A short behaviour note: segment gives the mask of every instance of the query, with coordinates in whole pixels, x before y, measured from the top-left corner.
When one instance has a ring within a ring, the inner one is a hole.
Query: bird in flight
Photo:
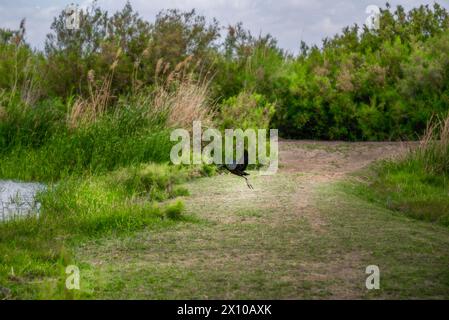
[[[225,165],[225,168],[233,174],[242,177],[246,180],[247,185],[249,189],[254,189],[252,185],[249,182],[247,176],[249,176],[249,174],[244,171],[248,168],[249,159],[247,150],[244,150],[244,152],[243,159],[240,159],[240,161],[233,161],[232,163],[228,164]]]

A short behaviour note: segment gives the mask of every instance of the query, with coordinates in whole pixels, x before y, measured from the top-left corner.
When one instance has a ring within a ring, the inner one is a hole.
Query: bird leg
[[[243,178],[245,178],[247,185],[249,189],[254,190],[253,186],[249,183],[249,181],[247,177],[243,176]]]

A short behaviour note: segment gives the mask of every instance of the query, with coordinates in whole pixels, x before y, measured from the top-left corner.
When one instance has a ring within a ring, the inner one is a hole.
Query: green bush
[[[33,107],[43,100],[59,99],[64,104],[75,94],[85,97],[91,95],[90,88],[111,77],[109,107],[117,106],[119,96],[131,96],[143,88],[150,90],[185,73],[210,84],[212,98],[218,102],[217,119],[222,126],[271,127],[280,129],[280,136],[295,138],[361,140],[390,140],[413,139],[424,132],[428,120],[434,115],[442,115],[448,110],[449,98],[449,35],[449,15],[446,9],[437,4],[417,7],[407,12],[400,6],[393,9],[388,4],[381,11],[379,30],[371,30],[357,26],[347,27],[331,38],[324,39],[322,47],[310,47],[301,42],[299,55],[289,54],[278,47],[276,40],[269,35],[255,37],[240,24],[229,26],[226,38],[219,39],[219,22],[207,23],[205,18],[194,11],[186,12],[171,10],[161,12],[153,23],[146,22],[128,5],[111,16],[95,4],[84,12],[80,31],[72,35],[63,26],[63,15],[55,18],[46,42],[45,55],[31,50],[24,41],[24,24],[18,31],[0,30],[0,88],[11,94],[8,103],[29,105]],[[2,146],[11,141],[2,133]],[[31,137],[32,144],[38,144],[41,137]],[[0,118],[3,112],[5,105],[0,105]],[[24,126],[29,127],[26,121],[32,118],[25,118]]]
[[[255,129],[262,128],[268,129],[270,126],[270,122],[275,110],[274,105],[267,100],[263,95],[257,94],[251,94],[243,92],[237,96],[224,100],[221,106],[220,119],[222,129],[237,129],[239,128],[245,130],[251,128]]]

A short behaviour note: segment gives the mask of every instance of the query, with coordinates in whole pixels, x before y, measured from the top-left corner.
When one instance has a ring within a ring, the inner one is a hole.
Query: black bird
[[[248,168],[249,158],[247,150],[244,150],[244,152],[243,159],[240,159],[240,161],[234,161],[230,164],[225,164],[225,168],[233,174],[242,177],[246,180],[247,185],[249,189],[254,189],[252,185],[249,182],[247,176],[249,176],[250,175],[244,171]]]

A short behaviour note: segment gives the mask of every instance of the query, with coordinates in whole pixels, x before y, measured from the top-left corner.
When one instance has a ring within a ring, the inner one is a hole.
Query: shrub
[[[221,127],[224,129],[235,129],[240,128],[244,130],[251,128],[255,129],[259,128],[264,129],[262,128],[268,129],[270,126],[270,122],[275,110],[274,105],[267,100],[263,95],[257,94],[251,94],[246,92],[242,92],[237,96],[224,100],[221,106],[220,118]]]

